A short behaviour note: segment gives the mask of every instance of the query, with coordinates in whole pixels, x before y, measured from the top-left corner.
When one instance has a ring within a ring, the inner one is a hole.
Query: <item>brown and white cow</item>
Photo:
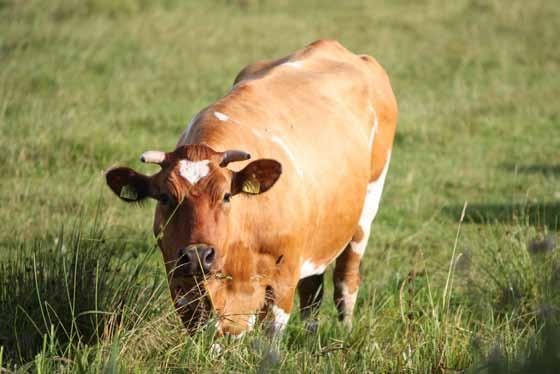
[[[206,320],[208,310],[216,313],[219,333],[237,335],[250,328],[267,314],[272,315],[272,328],[278,332],[287,324],[298,288],[303,317],[315,312],[322,298],[323,275],[328,265],[334,261],[335,302],[341,319],[350,326],[360,282],[359,266],[370,235],[370,227],[377,212],[390,159],[397,118],[397,105],[387,74],[374,58],[351,53],[336,41],[320,40],[284,58],[256,63],[247,67],[239,73],[230,92],[220,100],[199,112],[189,124],[173,152],[150,151],[143,154],[140,160],[159,165],[162,169],[150,177],[125,167],[110,169],[106,176],[109,187],[125,201],[136,201],[149,197],[158,200],[153,228],[165,261],[172,296],[185,324],[192,326],[192,321]]]

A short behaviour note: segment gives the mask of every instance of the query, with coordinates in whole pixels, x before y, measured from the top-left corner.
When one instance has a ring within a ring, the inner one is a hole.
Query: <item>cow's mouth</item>
[[[199,327],[207,322],[210,316],[211,310],[211,306],[210,301],[206,294],[201,292],[196,286],[187,291],[183,287],[179,286],[175,288],[174,295],[174,302],[176,310],[189,333],[193,333]]]

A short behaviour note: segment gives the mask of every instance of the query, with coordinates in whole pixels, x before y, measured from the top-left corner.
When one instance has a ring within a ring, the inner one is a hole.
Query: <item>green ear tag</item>
[[[136,190],[130,185],[126,185],[121,188],[120,195],[121,198],[131,200],[136,200],[138,199],[138,195]]]
[[[242,191],[249,194],[259,194],[260,192],[260,184],[258,180],[256,179],[248,179],[243,182],[242,189]]]

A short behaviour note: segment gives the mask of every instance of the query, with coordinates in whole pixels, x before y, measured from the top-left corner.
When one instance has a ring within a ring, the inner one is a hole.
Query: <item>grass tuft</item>
[[[66,234],[62,230],[58,236],[19,244],[16,248],[3,248],[14,255],[0,265],[0,313],[3,317],[0,321],[0,344],[4,349],[4,357],[8,362],[21,364],[35,358],[38,366],[43,367],[45,356],[61,355],[65,356],[82,347],[94,344],[114,334],[122,328],[131,327],[134,320],[143,318],[142,310],[135,308],[161,292],[161,280],[146,278],[144,258],[130,264],[121,256],[124,246],[106,239],[102,232],[95,227],[85,234],[79,227]]]

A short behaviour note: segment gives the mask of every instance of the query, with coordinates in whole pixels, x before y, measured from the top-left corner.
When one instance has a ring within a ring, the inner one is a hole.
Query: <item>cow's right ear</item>
[[[277,181],[282,173],[282,166],[278,161],[270,159],[259,159],[250,163],[242,170],[234,173],[231,191],[232,195],[239,193],[243,193],[253,195],[259,194],[264,192],[271,188]]]
[[[124,167],[110,169],[106,174],[106,181],[108,185],[115,194],[124,201],[129,202],[138,202],[150,196],[150,179],[148,176],[141,174],[130,168]]]

